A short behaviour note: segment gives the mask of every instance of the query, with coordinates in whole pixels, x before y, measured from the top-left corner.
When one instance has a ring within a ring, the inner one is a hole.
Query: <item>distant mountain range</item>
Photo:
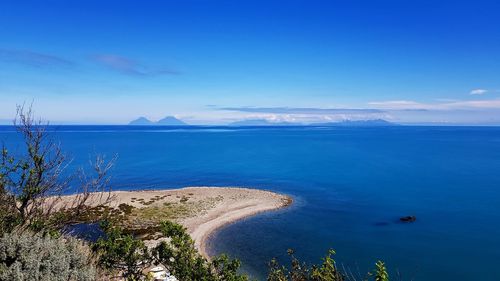
[[[346,120],[338,122],[319,123],[313,124],[311,125],[318,126],[336,126],[355,127],[375,127],[392,126],[396,126],[399,124],[394,123],[381,119],[374,119],[372,120]]]
[[[168,116],[156,122],[154,122],[144,117],[140,117],[130,122],[128,125],[143,126],[150,126],[154,125],[165,126],[187,126],[188,124],[172,116]]]
[[[271,122],[265,119],[249,119],[247,120],[243,120],[230,123],[228,126],[288,126],[301,125],[297,123],[281,122]]]
[[[242,120],[233,122],[227,125],[230,126],[277,126],[328,126],[335,127],[333,126],[348,127],[371,127],[394,126],[399,125],[382,119],[364,120],[346,120],[338,122],[317,123],[305,124],[301,123],[285,122],[272,122],[268,120],[264,119],[249,119],[247,120]],[[142,126],[190,126],[183,121],[172,116],[168,116],[156,122],[150,120],[144,117],[140,117],[130,122],[129,125]]]
[[[304,124],[300,123],[284,122],[271,122],[265,119],[251,119],[247,120],[238,121],[228,124],[230,126],[327,126],[356,127],[372,127],[379,126],[377,127],[388,126],[395,126],[399,124],[396,124],[382,119],[364,120],[346,120],[338,122],[318,123]]]

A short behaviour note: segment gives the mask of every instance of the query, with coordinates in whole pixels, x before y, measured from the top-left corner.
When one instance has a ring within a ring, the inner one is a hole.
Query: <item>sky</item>
[[[8,123],[15,115],[16,105],[32,103],[36,114],[53,123],[68,124],[125,124],[141,115],[155,121],[171,114],[191,124],[224,124],[238,120],[255,119],[307,123],[353,120],[381,119],[406,124],[500,125],[500,1],[427,1],[385,0],[375,1],[257,0],[221,1],[213,0],[117,1],[105,0],[43,1],[3,0],[0,7],[0,123]]]

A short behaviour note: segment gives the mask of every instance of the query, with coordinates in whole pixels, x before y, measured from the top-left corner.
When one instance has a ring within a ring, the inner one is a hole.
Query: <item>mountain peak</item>
[[[166,116],[166,117],[156,122],[154,122],[150,120],[145,117],[140,117],[130,122],[129,125],[140,125],[144,126],[149,125],[149,126],[153,125],[174,126],[185,126],[189,124],[187,124],[181,120],[178,119],[173,116]]]
[[[140,117],[130,122],[129,121],[129,125],[152,125],[155,123],[144,117]]]
[[[162,119],[157,122],[156,123],[156,124],[161,125],[176,125],[178,126],[187,125],[186,123],[181,120],[180,120],[173,116],[166,116],[166,117]]]

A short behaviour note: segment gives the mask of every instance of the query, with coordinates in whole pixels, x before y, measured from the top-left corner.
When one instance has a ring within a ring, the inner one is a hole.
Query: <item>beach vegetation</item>
[[[150,257],[148,248],[145,246],[144,242],[132,236],[132,235],[123,233],[121,228],[114,226],[110,223],[105,221],[100,224],[101,229],[105,232],[104,237],[99,238],[97,242],[92,245],[92,248],[98,257],[98,265],[112,272],[121,272],[122,276],[129,280],[139,280],[142,276],[142,270],[144,266],[150,262]]]
[[[178,279],[188,281],[206,280],[207,281],[244,281],[249,280],[247,276],[239,273],[240,263],[238,260],[232,259],[225,255],[218,256],[209,261],[199,254],[194,245],[194,242],[189,235],[184,227],[178,224],[169,221],[161,222],[160,228],[164,236],[171,238],[169,242],[163,241],[154,249],[154,255],[158,262],[167,266],[173,275],[175,275]]]
[[[68,237],[61,237],[55,238],[47,235],[37,234],[29,231],[21,232],[4,233],[0,240],[0,280],[46,280],[63,281],[70,280],[87,281],[96,280],[97,270],[94,258],[87,244],[74,238]]]
[[[218,256],[209,261],[197,251],[191,238],[184,227],[174,222],[165,221],[160,224],[159,229],[163,235],[168,239],[151,248],[146,247],[144,242],[132,235],[125,233],[119,226],[115,226],[108,222],[101,223],[101,227],[106,234],[91,246],[97,256],[97,265],[107,271],[110,276],[121,276],[127,280],[142,280],[146,277],[142,270],[148,266],[160,264],[164,265],[172,275],[176,276],[179,280],[192,281],[247,281],[249,277],[239,272],[240,262],[225,255]]]
[[[375,265],[375,269],[374,272],[369,274],[369,275],[374,276],[374,280],[377,281],[389,281],[389,276],[386,268],[384,262],[380,261],[377,261]]]
[[[329,250],[320,264],[315,264],[309,265],[295,257],[293,250],[289,249],[287,252],[290,259],[290,265],[288,266],[281,265],[276,259],[272,259],[269,266],[267,281],[367,281],[371,280],[376,281],[389,281],[389,276],[386,268],[384,262],[378,260],[375,265],[375,269],[367,274],[363,277],[359,274],[354,274],[349,270],[343,267],[341,271],[338,267],[333,257],[335,255],[335,251]]]
[[[269,264],[269,272],[267,280],[270,281],[341,281],[345,280],[343,275],[337,269],[335,261],[332,256],[336,253],[331,249],[323,259],[322,264],[309,266],[295,257],[293,250],[290,249],[287,251],[290,258],[290,266],[288,267],[282,265],[274,258]]]
[[[125,215],[129,215],[131,214],[133,209],[134,209],[134,207],[130,205],[125,203],[121,203],[118,207],[118,209],[124,213]]]

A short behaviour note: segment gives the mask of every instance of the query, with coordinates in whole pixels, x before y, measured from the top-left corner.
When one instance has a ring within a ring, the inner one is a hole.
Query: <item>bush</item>
[[[237,260],[232,260],[224,255],[218,257],[214,257],[211,262],[206,260],[203,256],[200,255],[194,246],[194,243],[184,227],[172,222],[166,221],[161,223],[160,229],[165,237],[169,237],[171,241],[160,243],[153,251],[153,255],[156,261],[166,266],[174,276],[183,281],[196,281],[200,280],[209,281],[247,281],[248,277],[239,273],[240,262]]]
[[[336,266],[335,260],[333,259],[334,251],[330,250],[327,255],[323,259],[323,263],[320,265],[315,265],[309,266],[304,263],[299,261],[294,255],[293,250],[288,250],[288,254],[291,260],[290,267],[288,268],[279,264],[275,258],[269,264],[269,272],[267,280],[270,281],[345,281],[344,276],[339,273]]]
[[[98,254],[99,258],[98,262],[101,267],[108,270],[117,271],[121,271],[124,277],[128,280],[136,280],[142,277],[141,269],[149,263],[149,252],[143,241],[139,240],[128,234],[124,234],[121,228],[113,226],[108,222],[102,222],[101,227],[105,233],[105,238],[99,238],[97,242],[92,245],[93,250]]]
[[[14,233],[4,234],[0,241],[0,280],[10,280],[14,281],[29,280],[52,280],[56,281],[79,280],[96,280],[96,269],[92,262],[91,253],[87,246],[81,242],[73,238],[53,238],[27,232],[22,234]]]
[[[375,265],[375,270],[369,272],[365,278],[361,277],[355,277],[352,273],[349,275],[339,270],[333,257],[336,251],[330,250],[319,265],[316,264],[310,265],[300,261],[294,256],[294,251],[290,249],[287,251],[291,261],[289,267],[283,266],[274,258],[269,264],[269,271],[267,281],[357,281],[361,280],[366,281],[370,280],[379,281],[389,281],[389,277],[385,265],[382,261],[378,261]]]

